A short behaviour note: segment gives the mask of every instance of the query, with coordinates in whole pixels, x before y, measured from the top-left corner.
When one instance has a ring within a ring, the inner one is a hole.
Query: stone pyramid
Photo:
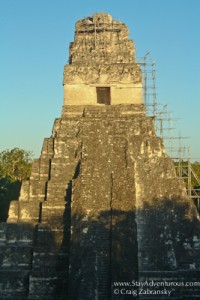
[[[172,161],[165,153],[162,139],[156,136],[153,119],[146,116],[142,98],[142,76],[140,66],[135,59],[135,49],[133,41],[128,39],[128,30],[126,24],[113,20],[109,14],[95,14],[76,23],[75,40],[70,44],[69,55],[69,63],[64,68],[64,102],[61,118],[55,120],[51,137],[44,140],[40,158],[34,161],[30,179],[22,183],[19,201],[12,201],[9,212],[8,222],[0,224],[0,299],[13,300],[65,300],[154,299],[200,299],[199,269],[200,265],[200,249],[199,218],[196,208],[187,196],[184,182],[178,178]]]

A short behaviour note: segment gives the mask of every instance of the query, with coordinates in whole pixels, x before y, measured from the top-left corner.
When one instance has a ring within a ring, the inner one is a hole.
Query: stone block
[[[19,201],[12,201],[10,202],[9,211],[8,218],[7,222],[10,223],[16,223],[18,222],[19,214]]]
[[[31,298],[34,294],[35,295],[42,297],[48,295],[54,295],[56,287],[57,280],[57,276],[51,277],[50,276],[45,278],[36,277],[30,276],[29,283],[29,294]]]
[[[54,271],[58,273],[61,270],[65,269],[66,273],[68,270],[68,262],[69,256],[68,258],[68,253],[56,252],[51,253],[47,252],[34,252],[33,255],[33,264],[32,266],[35,271],[43,269],[44,270],[50,270]]]
[[[7,269],[14,270],[22,270],[24,269],[29,270],[31,266],[32,258],[32,248],[25,244],[24,247],[20,247],[16,245],[6,245],[5,247],[1,247],[0,252],[1,270],[9,270]]]
[[[29,199],[30,186],[30,182],[29,180],[25,180],[22,182],[22,186],[21,187],[19,200],[22,201],[28,201]]]
[[[36,224],[39,220],[40,214],[40,204],[39,202],[35,202],[31,201],[33,202],[19,202],[19,219],[20,221],[33,223],[36,222]]]
[[[2,270],[4,271],[0,271],[0,279],[1,277],[0,284],[0,291],[1,299],[5,298],[15,300],[15,298],[19,297],[22,299],[27,296],[28,290],[29,271],[8,271]]]
[[[35,251],[40,252],[56,252],[60,249],[62,248],[64,241],[64,228],[57,225],[57,228],[53,226],[53,228],[49,225],[39,225],[38,228],[37,237],[35,247]]]

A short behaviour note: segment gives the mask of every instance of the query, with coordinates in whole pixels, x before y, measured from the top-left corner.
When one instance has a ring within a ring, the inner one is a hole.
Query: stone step
[[[35,228],[32,224],[24,223],[12,224],[4,223],[0,223],[0,243],[3,247],[5,244],[9,245],[20,246],[26,245],[27,247],[33,245],[34,238],[35,234]]]
[[[22,222],[33,223],[33,224],[38,222],[39,221],[40,203],[39,201],[33,201],[25,202],[19,201],[19,218],[20,222]]]
[[[53,273],[46,274],[45,273],[46,277],[40,277],[40,274],[39,272],[38,274],[34,272],[34,275],[30,275],[29,286],[29,293],[28,300],[31,299],[62,299],[61,297],[63,297],[63,299],[66,299],[66,295],[67,291],[66,289],[67,285],[67,273],[51,274]],[[45,274],[41,274],[43,276]]]
[[[45,194],[46,184],[46,179],[42,180],[30,180],[30,186],[29,188],[30,192],[30,196],[34,196],[34,195],[36,196],[40,194],[44,195]]]
[[[145,280],[150,278],[150,280],[154,278],[156,279],[163,278],[161,279],[182,278],[186,278],[186,271],[184,270],[180,270],[176,271],[140,271],[139,273],[139,277],[144,279]],[[195,271],[197,270],[191,271],[192,270],[187,270],[187,278],[200,278],[200,271]]]
[[[58,203],[62,201],[62,202],[66,201],[67,196],[67,192],[60,192],[60,194],[59,194],[55,192],[56,193],[49,194],[47,195],[46,200],[49,202],[55,203],[59,202]]]
[[[64,223],[62,228],[60,225],[59,227],[56,223],[54,227],[54,228],[44,224],[45,225],[39,225],[38,228],[37,236],[35,245],[34,250],[36,252],[56,252],[62,247],[64,238]]]
[[[27,271],[4,270],[0,271],[0,279],[1,277],[0,284],[0,296],[2,300],[5,296],[6,297],[10,300],[11,299],[15,300],[18,296],[21,299],[27,295],[28,289],[29,271]]]
[[[198,271],[188,271],[186,272],[183,270],[179,271],[170,271],[140,272],[140,281],[143,282],[148,281],[161,282],[165,281],[166,283],[165,288],[173,290],[171,295],[170,298],[174,296],[180,297],[180,299],[200,299],[200,284],[198,287],[198,285],[200,281],[200,272]],[[173,283],[173,282],[178,283],[182,283],[182,281],[185,285],[185,286],[174,286],[170,284]],[[186,286],[187,282],[192,284],[190,285],[192,286]],[[148,299],[154,299],[150,294]],[[155,289],[152,287],[147,287],[150,289]],[[172,286],[167,285],[169,284]],[[146,299],[148,298],[143,298]]]
[[[51,230],[56,224],[56,228],[62,228],[64,225],[64,215],[66,211],[66,202],[64,202],[64,197],[60,197],[60,199],[56,198],[56,199],[50,203],[46,202],[42,204],[42,213],[41,220],[43,224],[51,224]],[[63,199],[62,203],[60,200],[62,200]]]
[[[1,270],[17,270],[15,271],[22,270],[29,270],[31,266],[32,256],[32,250],[33,248],[28,245],[25,244],[24,246],[10,245],[7,244],[6,246],[0,248],[0,254]]]
[[[37,277],[30,275],[29,284],[29,297],[28,299],[32,296],[36,297],[36,295],[41,296],[45,295],[46,296],[50,296],[55,294],[56,285],[57,283],[58,277],[56,276],[51,277],[51,275],[48,275],[50,276],[45,278],[43,277]]]
[[[33,255],[32,269],[33,271],[38,269],[39,270],[41,271],[41,269],[46,270],[55,270],[56,272],[63,269],[67,268],[68,258],[69,258],[67,253],[57,252],[59,253],[39,252],[34,252]]]

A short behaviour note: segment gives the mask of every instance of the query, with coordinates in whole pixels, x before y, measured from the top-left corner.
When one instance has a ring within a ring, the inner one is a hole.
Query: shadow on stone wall
[[[15,199],[17,200],[19,197],[20,190],[21,186],[21,181],[12,181],[8,178],[5,177],[5,178],[0,179],[0,222],[6,222],[7,218],[8,218],[8,214],[10,203],[11,201]]]
[[[166,198],[154,199],[154,204],[144,203],[144,207],[136,212],[128,212],[116,210],[101,212],[96,219],[88,218],[84,212],[79,207],[79,211],[71,215],[70,223],[68,221],[70,205],[66,206],[63,221],[66,226],[63,237],[63,246],[67,249],[69,256],[69,276],[67,283],[63,288],[68,290],[66,299],[82,299],[84,294],[89,299],[94,299],[98,289],[100,299],[110,299],[112,294],[113,282],[116,281],[127,282],[138,279],[138,268],[141,271],[159,271],[162,279],[162,272],[169,271],[174,272],[185,271],[184,275],[187,280],[189,273],[200,269],[200,226],[195,207],[187,200],[174,196],[169,199]],[[122,295],[118,298],[116,295],[114,299],[123,299]],[[125,299],[128,299],[126,294]]]
[[[137,227],[141,230],[138,238],[140,242],[141,259],[143,262],[143,268],[151,271],[156,270],[171,271],[180,269],[184,270],[200,269],[200,257],[199,253],[200,245],[200,224],[198,214],[196,208],[190,200],[172,195],[170,199],[163,197],[154,199],[151,203],[145,202],[142,209],[138,210],[137,215]]]
[[[138,278],[138,269],[141,271],[160,271],[161,281],[162,277],[162,272],[183,272],[182,275],[186,279],[191,276],[191,272],[200,271],[200,224],[197,212],[195,206],[187,199],[176,196],[171,196],[170,199],[165,197],[157,198],[153,199],[152,203],[143,203],[143,207],[135,212],[127,212],[118,210],[101,212],[96,220],[90,220],[86,218],[86,214],[79,208],[79,212],[72,216],[71,222],[72,226],[72,231],[70,247],[70,276],[69,280],[70,284],[70,299],[77,299],[87,293],[88,299],[92,299],[92,292],[96,289],[98,279],[101,283],[102,298],[109,299],[112,292],[112,285],[114,281],[129,282]],[[109,274],[106,274],[105,268],[107,268]],[[95,265],[100,260],[99,266]]]
[[[71,214],[71,204],[67,202],[62,221],[59,216],[49,220],[49,224],[39,224],[36,232],[29,224],[26,231],[26,224],[1,224],[6,230],[7,245],[2,249],[0,258],[1,270],[6,270],[6,260],[10,276],[8,280],[15,296],[21,287],[21,299],[28,299],[28,278],[29,274],[34,278],[43,277],[44,281],[38,282],[29,280],[29,285],[32,281],[32,295],[39,295],[39,299],[43,300],[47,297],[58,300],[93,299],[98,292],[99,299],[120,299],[132,299],[133,295],[113,296],[113,282],[127,282],[138,279],[138,271],[161,271],[159,280],[162,280],[162,272],[167,271],[177,272],[182,269],[186,280],[190,275],[188,271],[200,270],[200,259],[199,255],[200,245],[200,227],[195,208],[187,200],[176,197],[166,198],[155,199],[151,205],[147,202],[143,204],[143,208],[133,212],[128,212],[116,210],[103,211],[95,218],[86,216],[85,212],[80,208],[75,214]],[[64,231],[54,231],[60,227],[53,226],[60,223],[64,227]],[[17,239],[11,248],[7,246],[9,240]],[[27,267],[23,269],[23,273],[20,264],[25,262]],[[32,237],[33,247],[30,254],[30,241]],[[177,295],[182,292],[177,290],[173,294]],[[15,300],[14,295],[9,299]],[[27,238],[28,244],[24,243]],[[6,287],[6,276],[4,279]],[[13,268],[14,272],[10,272]]]
[[[12,300],[17,299],[28,299],[28,288],[29,276],[32,263],[33,253],[33,245],[35,238],[35,227],[31,224],[26,224],[22,223],[16,224],[12,224],[0,223],[0,276],[1,280],[0,289],[0,299],[8,299]]]
[[[95,293],[99,295],[99,299],[111,299],[112,291],[112,283],[115,281],[126,281],[137,280],[138,272],[137,234],[134,213],[130,212],[114,211],[103,211],[96,220],[88,219],[81,210],[80,212],[72,216],[72,229],[70,247],[70,258],[69,262],[70,266],[69,271],[69,295],[69,299],[83,299],[84,295],[88,299],[95,299]]]

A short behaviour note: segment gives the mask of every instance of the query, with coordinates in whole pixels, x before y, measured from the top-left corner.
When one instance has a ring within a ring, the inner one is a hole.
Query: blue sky
[[[176,136],[180,131],[183,136],[191,137],[183,142],[191,147],[191,157],[200,158],[200,143],[199,139],[200,127],[199,113],[200,109],[200,24],[200,0],[194,0],[90,0],[0,0],[0,118],[0,151],[17,147],[33,151],[35,157],[39,156],[44,138],[50,136],[55,117],[60,117],[63,100],[62,78],[64,65],[68,60],[68,50],[69,42],[73,41],[75,21],[91,15],[95,12],[106,12],[112,15],[114,19],[125,22],[129,28],[130,38],[134,40],[138,57],[143,56],[148,50],[156,62],[157,68],[157,101],[164,104],[168,104],[168,109],[173,112],[173,117],[180,119],[173,124],[177,131]]]

